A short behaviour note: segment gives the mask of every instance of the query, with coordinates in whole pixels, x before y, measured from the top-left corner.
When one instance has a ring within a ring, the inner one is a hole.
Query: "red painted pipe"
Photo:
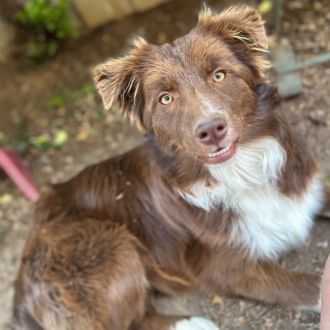
[[[13,181],[20,190],[25,194],[27,198],[34,201],[38,199],[40,195],[37,187],[32,177],[26,167],[24,166],[22,158],[16,153],[14,151],[2,148],[0,148],[0,165],[7,174]]]

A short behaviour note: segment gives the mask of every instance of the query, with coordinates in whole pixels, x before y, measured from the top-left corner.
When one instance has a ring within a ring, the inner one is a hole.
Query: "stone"
[[[168,0],[131,0],[134,7],[137,11],[143,11],[148,10],[154,8],[159,5],[165,2],[170,1]]]
[[[142,12],[155,7],[169,0],[122,0],[118,1],[112,0],[100,0],[93,2],[89,0],[73,0],[73,4],[80,17],[83,22],[88,28],[92,29],[107,23],[111,21],[119,19],[133,13],[138,12]]]
[[[129,0],[114,1],[108,0],[100,0],[93,2],[89,0],[73,0],[73,4],[78,12],[81,18],[88,28],[95,28],[104,24],[111,21],[121,18],[133,12],[134,8]]]

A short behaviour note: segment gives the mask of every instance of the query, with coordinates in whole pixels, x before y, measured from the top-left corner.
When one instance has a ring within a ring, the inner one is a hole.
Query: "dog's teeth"
[[[224,148],[217,152],[210,153],[209,152],[208,157],[213,158],[221,155],[225,153],[229,150],[230,146],[228,146]]]

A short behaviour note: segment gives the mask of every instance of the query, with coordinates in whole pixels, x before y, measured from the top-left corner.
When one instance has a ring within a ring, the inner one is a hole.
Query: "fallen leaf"
[[[88,138],[90,135],[89,131],[85,129],[81,129],[77,134],[76,136],[76,140],[79,141],[83,141],[87,139],[88,139]]]
[[[217,295],[215,295],[212,299],[212,304],[216,304],[214,305],[218,304],[223,305],[224,303],[223,298],[221,296]]]
[[[162,32],[160,32],[157,37],[157,40],[159,44],[162,44],[167,42],[167,37],[166,33]]]
[[[241,316],[237,318],[239,319],[238,320],[240,324],[244,324],[245,322],[245,317]]]
[[[7,193],[6,193],[0,196],[0,204],[3,205],[10,203],[13,199],[13,196]]]

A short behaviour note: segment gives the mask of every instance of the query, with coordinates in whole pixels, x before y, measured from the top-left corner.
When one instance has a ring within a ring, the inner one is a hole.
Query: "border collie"
[[[159,46],[152,45],[139,38],[127,56],[107,61],[95,68],[95,82],[107,109],[114,105],[132,118],[149,137],[146,143],[126,153],[89,167],[67,182],[55,185],[43,195],[37,204],[24,252],[16,286],[14,315],[18,329],[39,330],[210,330],[219,329],[210,321],[199,317],[160,315],[155,308],[152,300],[156,291],[170,296],[202,290],[219,292],[273,304],[281,304],[294,307],[318,308],[320,278],[316,275],[284,269],[277,261],[281,254],[305,241],[313,224],[313,218],[321,206],[322,192],[317,166],[303,141],[291,131],[287,121],[279,109],[276,91],[268,81],[266,75],[269,64],[264,55],[267,50],[267,40],[263,22],[257,10],[249,7],[232,7],[217,15],[206,9],[201,12],[197,24],[190,33],[170,43]]]

